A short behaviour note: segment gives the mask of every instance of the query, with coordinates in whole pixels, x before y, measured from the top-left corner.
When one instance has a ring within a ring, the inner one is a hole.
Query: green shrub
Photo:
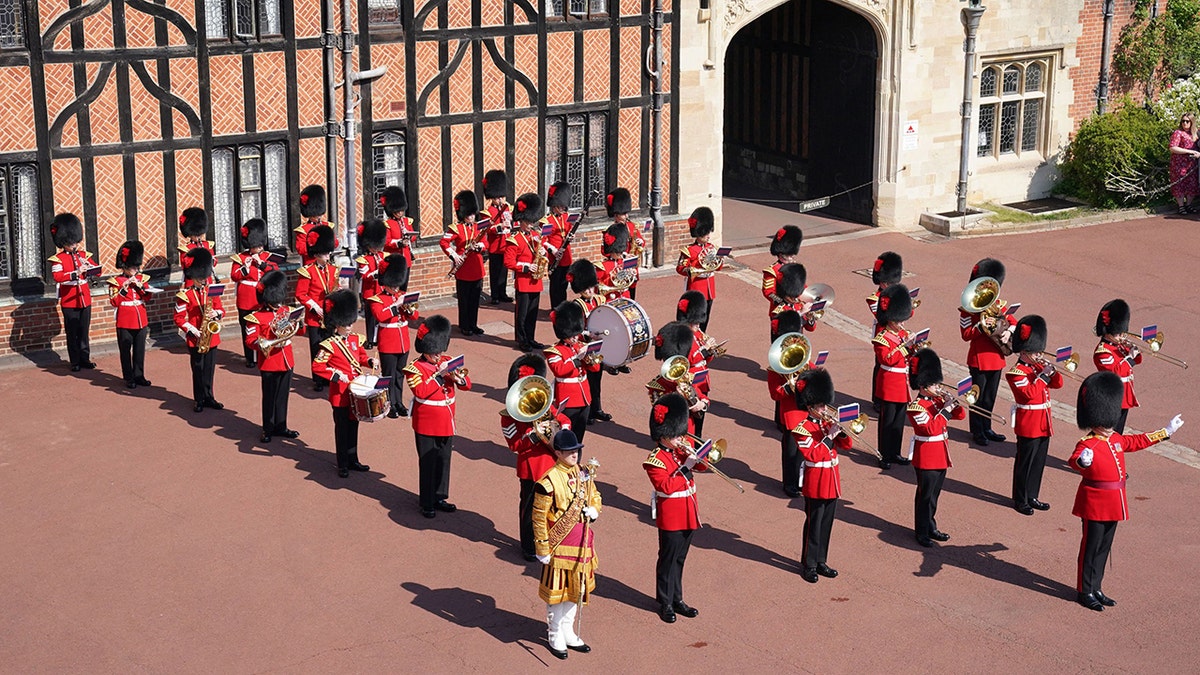
[[[1151,201],[1159,191],[1157,185],[1164,177],[1169,156],[1168,145],[1170,134],[1175,125],[1159,119],[1153,112],[1126,99],[1113,110],[1103,115],[1095,115],[1085,120],[1066,150],[1061,168],[1063,176],[1056,191],[1080,198],[1095,206],[1107,208]]]

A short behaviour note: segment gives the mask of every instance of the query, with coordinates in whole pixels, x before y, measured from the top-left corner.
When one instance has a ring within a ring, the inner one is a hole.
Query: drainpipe
[[[662,197],[661,174],[661,152],[662,112],[663,102],[661,69],[663,65],[662,50],[662,33],[664,21],[662,0],[654,0],[651,18],[652,42],[647,51],[645,69],[652,82],[651,105],[652,116],[651,139],[652,149],[650,167],[651,173],[650,215],[653,222],[653,248],[652,263],[654,267],[662,267],[664,260],[664,232],[661,210]]]
[[[326,118],[324,125],[325,144],[327,204],[330,211],[327,216],[332,223],[339,222],[337,210],[338,201],[337,196],[338,177],[337,166],[337,143],[339,135],[339,126],[337,122],[334,102],[336,98],[336,69],[335,60],[336,36],[333,29],[333,15],[334,9],[333,0],[322,0],[322,34],[320,39],[323,57],[324,80],[326,88],[325,96]]]
[[[981,0],[970,0],[970,5],[961,10],[961,20],[966,30],[966,39],[964,45],[965,58],[963,100],[961,111],[962,121],[959,179],[956,190],[957,196],[957,213],[964,216],[967,212],[968,175],[971,152],[970,142],[973,120],[974,67],[976,55],[976,36],[981,18],[986,8],[981,6]]]
[[[1109,99],[1110,69],[1112,27],[1114,12],[1114,0],[1105,0],[1103,12],[1104,19],[1101,60],[1097,93],[1097,109],[1099,114],[1105,114]]]

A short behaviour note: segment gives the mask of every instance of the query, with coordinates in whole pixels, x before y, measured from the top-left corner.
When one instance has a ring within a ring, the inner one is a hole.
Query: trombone
[[[1037,352],[1032,355],[1034,360],[1044,367],[1048,365],[1054,365],[1059,372],[1065,376],[1077,381],[1082,382],[1085,378],[1076,372],[1079,364],[1079,357],[1077,353],[1071,352],[1070,356],[1062,362],[1057,362],[1057,355],[1053,353],[1044,352]],[[1057,367],[1061,363],[1061,368]]]
[[[1156,331],[1154,337],[1149,338],[1145,338],[1137,333],[1127,332],[1117,337],[1126,347],[1132,347],[1132,342],[1131,338],[1140,340],[1146,343],[1148,347],[1150,355],[1159,359],[1163,360],[1172,365],[1185,369],[1189,368],[1187,362],[1181,359],[1169,356],[1160,352],[1161,347],[1165,337],[1164,331]]]
[[[957,395],[955,387],[945,383],[938,383],[939,387],[938,395],[942,400],[943,409],[947,401],[951,399],[974,413],[988,418],[1003,425],[1007,425],[1008,421],[1005,417],[994,413],[976,405],[980,392],[979,384],[973,384],[968,391],[963,394],[961,398]]]
[[[727,439],[718,439],[711,442],[711,448],[704,457],[699,457],[693,448],[687,448],[690,455],[697,458],[697,464],[702,465],[709,471],[720,477],[744,494],[744,487],[719,469],[714,466],[727,455]],[[686,437],[702,446],[710,442],[688,433]]]
[[[854,441],[856,441],[873,453],[880,460],[884,459],[878,449],[862,438],[861,434],[865,429],[868,418],[865,413],[860,413],[858,417],[844,425],[838,420],[836,410],[825,405],[824,411],[817,418],[836,427]]]

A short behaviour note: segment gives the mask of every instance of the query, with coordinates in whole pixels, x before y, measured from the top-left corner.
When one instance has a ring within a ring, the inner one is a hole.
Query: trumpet
[[[1181,368],[1188,369],[1188,364],[1184,360],[1169,356],[1160,352],[1161,347],[1165,338],[1165,331],[1157,331],[1154,337],[1147,339],[1136,333],[1127,332],[1118,336],[1119,344],[1125,346],[1127,350],[1132,347],[1132,338],[1145,342],[1149,349],[1149,354],[1154,357]]]
[[[825,303],[824,308],[817,310],[804,313],[805,317],[812,323],[822,318],[825,310],[831,307],[834,303],[836,296],[834,289],[827,284],[814,284],[807,287],[800,296],[800,300],[809,305],[824,301]]]
[[[687,450],[689,455],[697,458],[697,466],[703,466],[703,470],[709,471],[720,477],[744,494],[745,488],[714,465],[721,461],[727,454],[727,441],[723,439],[718,439],[712,442],[712,447],[704,458],[700,458],[689,444],[684,444],[683,449]],[[703,445],[709,441],[689,433],[685,436],[696,443]]]
[[[725,340],[718,343],[714,338],[702,333],[703,337],[703,346],[701,350],[706,360],[711,360],[726,354],[727,350],[724,346],[729,340]]]
[[[912,335],[891,350],[888,354],[889,357],[894,354],[902,348],[908,348],[909,352],[911,353],[923,348],[930,348],[933,343],[928,339],[916,341],[915,337],[921,333],[919,332]]]
[[[843,433],[869,450],[879,459],[883,459],[882,455],[878,449],[861,437],[861,433],[865,430],[868,419],[865,413],[860,413],[858,417],[844,425],[837,419],[836,412],[825,405],[823,412],[816,417],[822,421],[835,427]]]
[[[938,383],[935,387],[935,392],[942,401],[941,405],[942,409],[947,409],[950,400],[966,408],[970,411],[988,418],[1003,425],[1007,425],[1008,421],[1005,417],[993,413],[981,407],[975,405],[979,398],[980,386],[974,383],[967,392],[959,398],[954,387],[946,383]]]
[[[1082,382],[1084,377],[1076,372],[1079,364],[1079,355],[1073,351],[1068,358],[1061,363],[1061,368],[1058,367],[1057,360],[1057,355],[1047,352],[1038,352],[1033,355],[1033,359],[1044,368],[1051,364],[1065,376],[1071,379]]]

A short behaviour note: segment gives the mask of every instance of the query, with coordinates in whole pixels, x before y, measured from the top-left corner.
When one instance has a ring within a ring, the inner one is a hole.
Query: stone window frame
[[[1055,55],[1047,53],[985,58],[979,72],[977,120],[975,125],[976,141],[976,157],[1000,160],[1034,154],[1046,157],[1052,81],[1055,65]],[[1014,122],[1011,144],[1004,143],[1002,124],[1007,116],[1005,110],[1016,110],[1011,115]],[[1005,72],[1015,73],[1017,77],[1015,91],[1005,91]],[[1040,70],[1039,86],[1036,90],[1028,89],[1030,74],[1035,68]],[[1029,121],[1025,119],[1031,105],[1036,105],[1036,119]],[[1029,139],[1029,132],[1036,134],[1034,139]]]

